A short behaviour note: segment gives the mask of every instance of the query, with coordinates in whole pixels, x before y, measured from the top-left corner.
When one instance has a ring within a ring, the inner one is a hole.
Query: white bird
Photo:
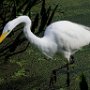
[[[71,22],[72,21],[58,21],[53,23],[47,27],[45,31],[44,36],[40,38],[36,36],[32,33],[30,29],[31,27],[31,21],[29,17],[27,16],[20,16],[15,19],[8,22],[5,26],[1,36],[0,37],[0,43],[6,38],[15,27],[21,23],[24,23],[24,27],[23,31],[25,35],[28,40],[29,41],[33,44],[45,55],[50,58],[51,58],[57,53],[62,53],[63,55],[68,61],[70,63],[73,58],[73,54],[84,46],[88,45],[90,42],[90,28],[86,26]],[[68,67],[67,68],[68,70]]]
[[[36,36],[32,33],[30,29],[31,27],[31,21],[29,17],[27,16],[20,16],[15,19],[8,22],[5,26],[1,36],[0,37],[0,43],[5,39],[7,35],[9,35],[12,30],[18,25],[21,23],[24,23],[24,27],[23,31],[25,35],[28,40],[29,41],[33,44],[45,55],[50,58],[51,58],[57,53],[62,53],[66,59],[67,59],[69,63],[71,59],[70,58],[74,53],[84,46],[89,44],[90,42],[90,28],[83,25],[78,24],[68,21],[58,21],[53,23],[47,27],[45,31],[44,36],[40,38]]]

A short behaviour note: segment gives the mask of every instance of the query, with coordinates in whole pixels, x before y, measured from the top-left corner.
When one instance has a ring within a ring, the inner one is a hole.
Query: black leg
[[[56,70],[54,70],[52,72],[55,83],[57,81]]]
[[[67,81],[66,79],[67,87],[71,86],[70,85],[70,76],[69,67],[69,63],[67,63]]]
[[[73,64],[75,62],[74,57],[72,54],[70,57],[70,64]]]
[[[70,74],[69,65],[74,63],[74,56],[72,54],[70,57],[70,62],[71,63],[67,62],[67,82],[66,80],[67,84],[67,87],[71,86],[70,85]]]
[[[62,69],[67,67],[69,65],[66,64],[57,69],[54,69],[51,74],[50,78],[49,87],[55,86],[53,85],[56,83],[57,79],[57,75],[61,73],[62,72],[65,72],[66,74],[66,70],[64,71]]]
[[[71,54],[70,60],[70,64],[68,61],[67,64],[64,65],[57,69],[54,69],[51,74],[50,79],[49,86],[55,85],[53,84],[56,83],[57,79],[57,74],[59,73],[60,74],[61,73],[61,69],[66,68],[66,71],[64,71],[67,75],[67,81],[66,79],[67,85],[68,88],[70,85],[70,78],[69,65],[74,63],[74,58]]]
[[[49,86],[52,87],[54,84],[54,82],[55,84],[57,80],[56,69],[52,71],[50,78]]]

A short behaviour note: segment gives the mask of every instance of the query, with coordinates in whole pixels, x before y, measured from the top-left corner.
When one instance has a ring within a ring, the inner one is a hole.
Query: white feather
[[[18,24],[23,23],[25,24],[24,29],[24,33],[27,39],[36,46],[37,46],[40,51],[47,56],[51,58],[53,57],[55,53],[61,53],[63,54],[66,59],[67,57],[68,62],[70,60],[70,56],[76,52],[77,51],[84,46],[88,45],[90,42],[90,28],[83,25],[78,24],[68,21],[58,21],[53,23],[46,28],[44,35],[42,38],[40,38],[36,36],[32,33],[30,29],[31,25],[31,21],[28,16],[21,16],[13,20],[8,23],[7,24],[4,29],[3,32],[6,32],[8,29],[11,30],[18,25]]]

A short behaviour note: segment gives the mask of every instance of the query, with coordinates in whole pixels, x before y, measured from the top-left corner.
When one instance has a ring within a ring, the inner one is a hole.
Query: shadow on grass
[[[43,88],[44,87],[45,83],[45,82],[44,78],[43,80],[42,77],[38,76],[34,77],[21,77],[17,79],[12,80],[8,80],[5,82],[1,84],[0,85],[0,90],[48,90],[46,89],[41,89],[41,87]],[[42,87],[42,86],[43,86],[43,87]]]

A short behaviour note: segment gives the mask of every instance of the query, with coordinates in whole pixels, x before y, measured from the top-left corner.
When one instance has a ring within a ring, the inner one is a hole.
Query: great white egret
[[[37,46],[38,49],[45,55],[50,58],[51,58],[57,53],[62,53],[64,56],[70,63],[73,58],[74,57],[72,57],[74,53],[84,46],[89,44],[90,42],[90,28],[83,25],[82,25],[68,21],[58,21],[53,23],[47,27],[45,31],[44,36],[40,38],[36,36],[32,33],[30,29],[31,25],[31,21],[29,17],[27,16],[20,16],[8,22],[4,28],[4,29],[0,38],[0,43],[4,40],[6,36],[10,34],[10,33],[18,24],[23,23],[24,23],[24,28],[23,30],[26,37],[30,42],[36,46]]]

